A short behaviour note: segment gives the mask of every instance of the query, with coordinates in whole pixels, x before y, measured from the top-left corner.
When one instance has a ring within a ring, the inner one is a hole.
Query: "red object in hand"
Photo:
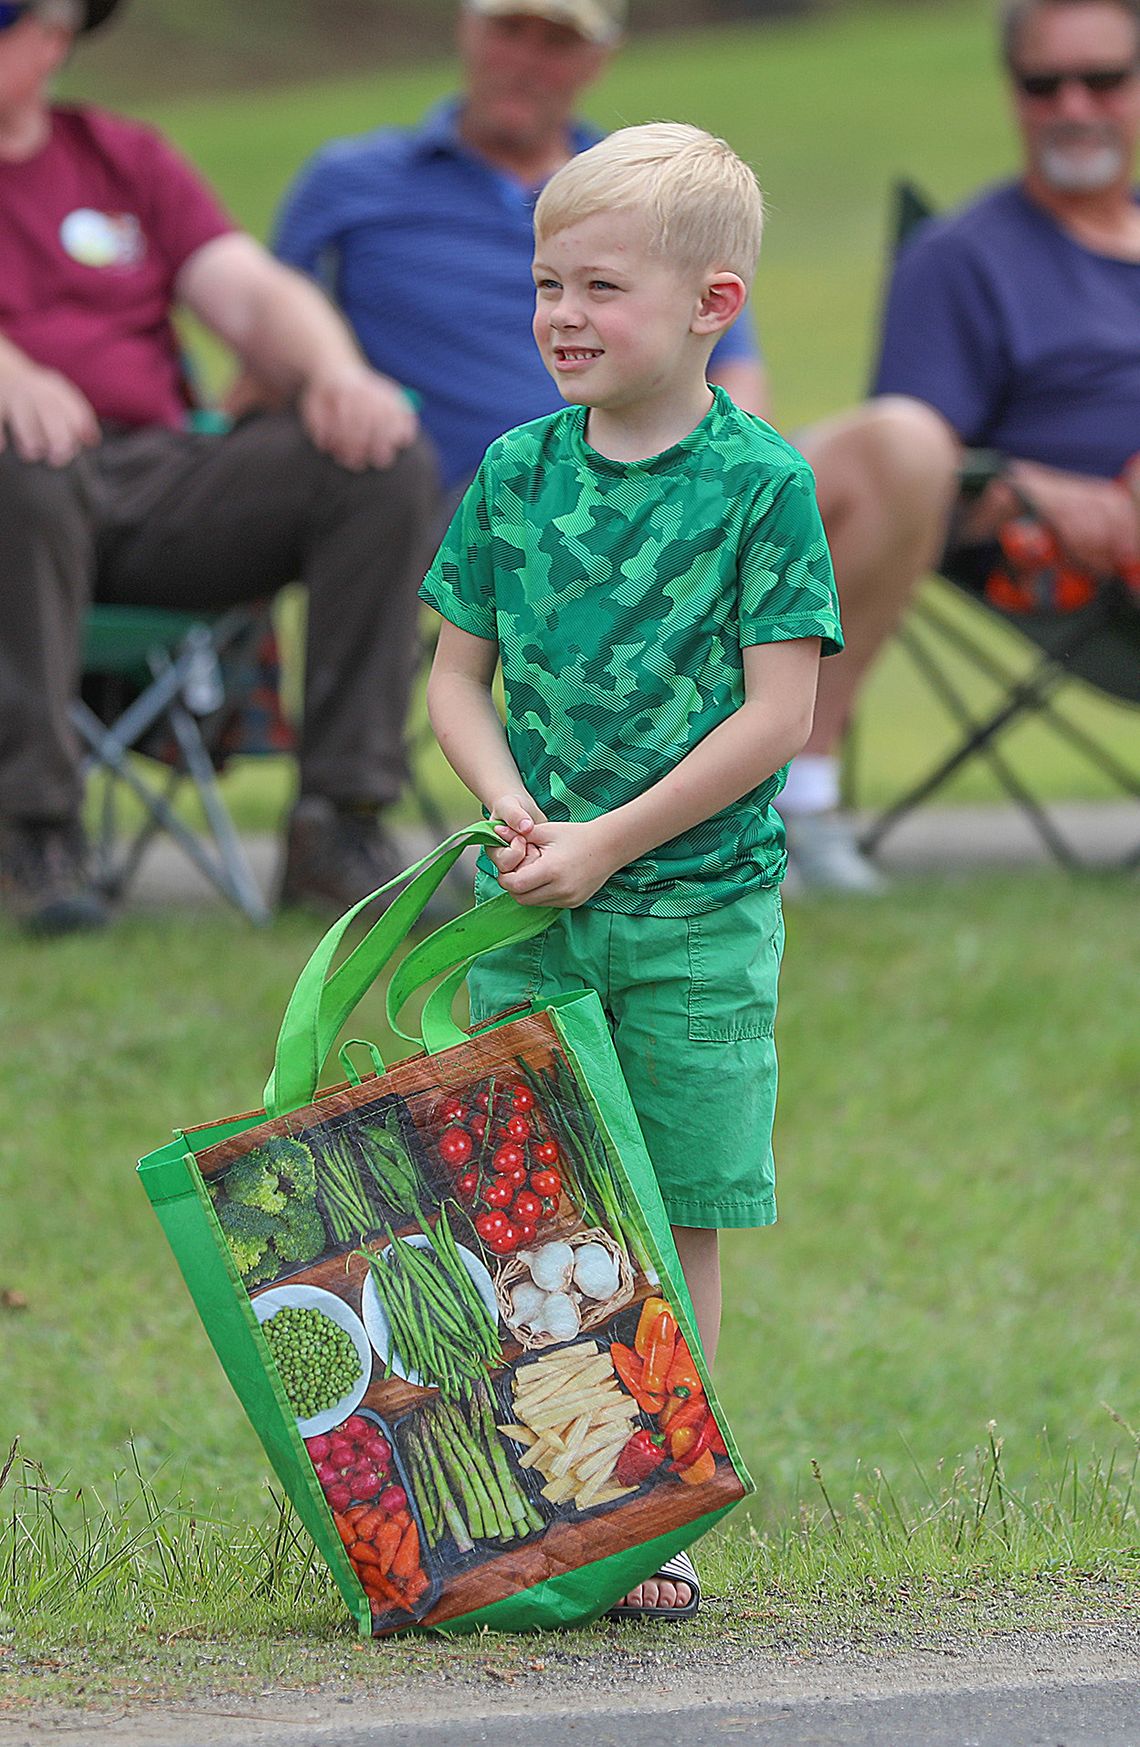
[[[665,1458],[664,1439],[643,1428],[634,1433],[620,1453],[614,1471],[614,1478],[619,1485],[625,1486],[638,1485],[660,1467]]]

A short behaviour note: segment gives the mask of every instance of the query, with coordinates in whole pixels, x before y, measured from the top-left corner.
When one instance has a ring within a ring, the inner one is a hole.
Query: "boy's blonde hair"
[[[567,163],[549,180],[536,205],[534,223],[537,241],[603,212],[639,210],[649,219],[652,251],[696,270],[734,272],[749,286],[756,270],[763,227],[763,198],[754,173],[724,141],[690,124],[660,122],[620,129]]]

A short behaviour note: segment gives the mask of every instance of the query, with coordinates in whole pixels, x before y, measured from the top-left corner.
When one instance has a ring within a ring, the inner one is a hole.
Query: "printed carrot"
[[[393,1519],[387,1519],[382,1524],[375,1537],[374,1543],[378,1557],[378,1563],[382,1573],[387,1574],[390,1570],[400,1547],[403,1531],[398,1523]]]
[[[363,1564],[380,1568],[380,1558],[375,1548],[369,1542],[357,1541],[350,1550],[350,1557],[354,1564]]]
[[[355,1528],[341,1514],[333,1512],[334,1522],[339,1536],[346,1547],[351,1546],[357,1538]]]
[[[409,1524],[403,1535],[390,1569],[392,1577],[404,1579],[411,1577],[419,1565],[419,1543],[415,1522]]]

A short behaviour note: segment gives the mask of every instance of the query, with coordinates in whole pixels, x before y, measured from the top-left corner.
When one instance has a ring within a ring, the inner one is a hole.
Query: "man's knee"
[[[10,445],[0,450],[0,523],[8,540],[16,529],[26,533],[42,530],[49,533],[58,528],[61,518],[82,509],[88,496],[82,461],[77,461],[62,467],[23,460]]]
[[[950,504],[960,458],[960,443],[949,425],[933,408],[918,400],[902,396],[884,396],[870,400],[849,413],[838,415],[804,431],[796,441],[815,471],[818,498],[825,521],[850,498],[873,502],[892,512],[899,508],[937,512]]]

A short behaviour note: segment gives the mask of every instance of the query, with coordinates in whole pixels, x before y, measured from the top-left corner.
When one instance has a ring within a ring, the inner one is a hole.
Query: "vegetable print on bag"
[[[424,1053],[356,1082],[317,1092],[308,1080],[289,1081],[290,1004],[263,1112],[194,1130],[143,1163],[144,1177],[221,1358],[286,1486],[363,1630],[520,1628],[592,1619],[751,1490],[714,1398],[660,1200],[596,997],[588,994],[463,1035],[448,1016],[449,988],[424,1010]],[[394,1015],[425,967],[455,988],[469,959],[535,919],[513,903],[483,906],[412,948],[389,990]],[[314,1082],[337,1029],[409,921],[406,892],[338,971],[322,970],[307,1074]]]

